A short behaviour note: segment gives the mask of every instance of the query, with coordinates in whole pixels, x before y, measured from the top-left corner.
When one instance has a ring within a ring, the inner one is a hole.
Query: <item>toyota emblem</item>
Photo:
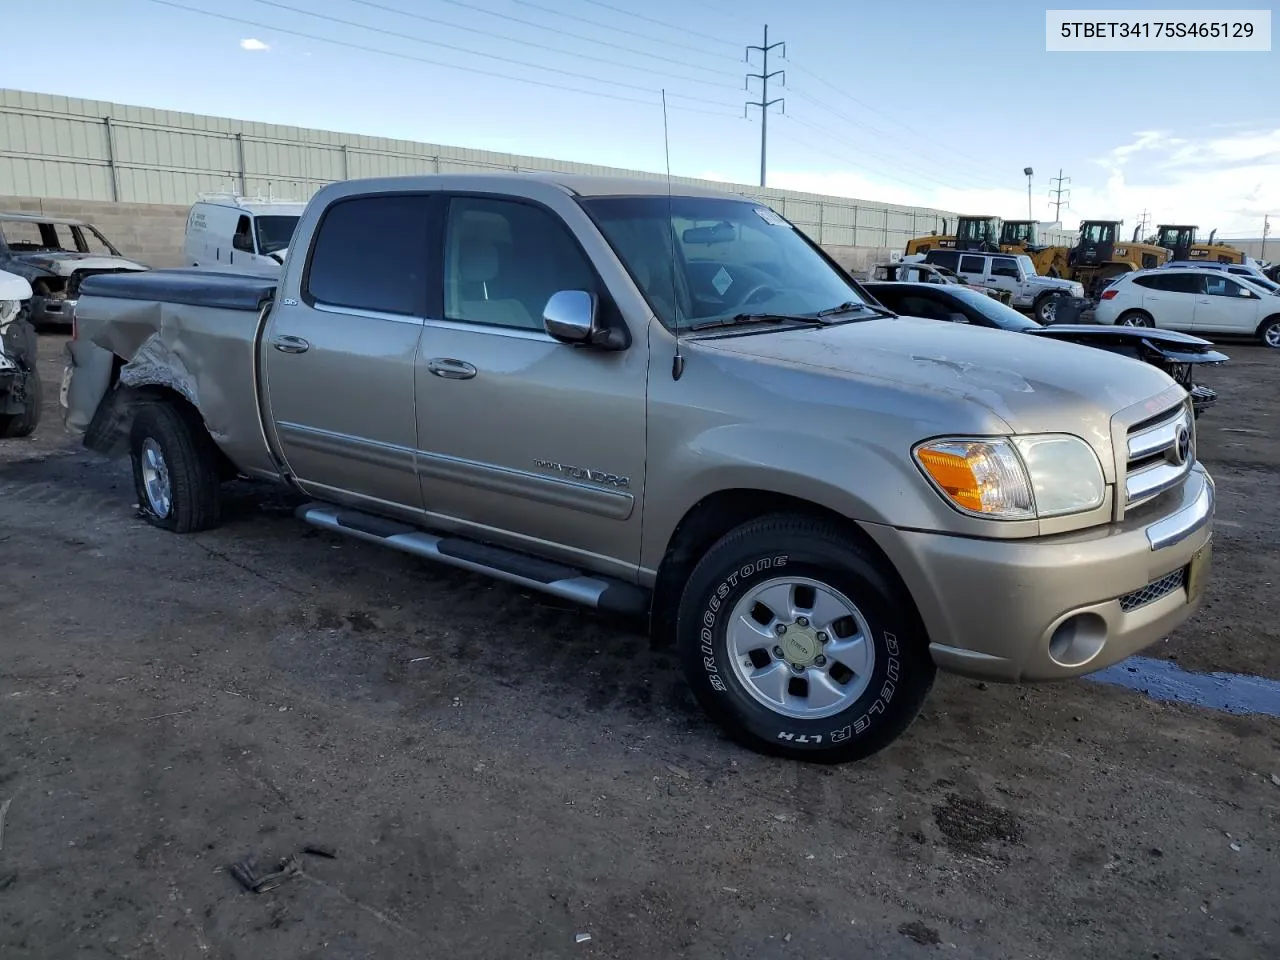
[[[1177,433],[1175,444],[1171,452],[1171,459],[1174,464],[1180,466],[1186,463],[1191,455],[1191,437],[1189,429],[1185,426],[1180,426]]]

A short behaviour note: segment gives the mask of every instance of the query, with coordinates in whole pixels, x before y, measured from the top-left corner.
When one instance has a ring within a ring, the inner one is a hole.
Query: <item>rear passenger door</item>
[[[457,194],[449,198],[441,245],[442,292],[426,321],[416,369],[421,484],[425,507],[433,524],[617,575],[633,573],[638,562],[646,443],[647,347],[642,341],[616,353],[572,346],[546,334],[541,314],[549,297],[560,290],[585,289],[597,294],[602,315],[623,322],[598,272],[558,213],[535,202],[513,196]]]
[[[435,201],[430,193],[340,196],[321,213],[296,297],[290,289],[280,289],[263,338],[262,358],[269,422],[289,469],[304,490],[320,498],[414,518],[421,516],[421,493],[415,470],[416,424],[414,366],[427,298],[428,268],[427,239]]]
[[[980,255],[964,254],[960,256],[957,272],[966,283],[981,286],[986,286],[987,274],[987,258]]]

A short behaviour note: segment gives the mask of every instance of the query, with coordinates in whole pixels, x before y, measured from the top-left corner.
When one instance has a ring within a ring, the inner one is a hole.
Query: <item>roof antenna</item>
[[[669,153],[669,143],[665,87],[662,92],[664,147],[668,193],[668,214],[666,227],[669,234],[670,250],[671,293],[674,312],[675,351],[672,363],[672,379],[678,381],[684,372],[685,358],[680,349],[680,311],[679,296],[676,283],[676,250],[674,230],[672,188]]]

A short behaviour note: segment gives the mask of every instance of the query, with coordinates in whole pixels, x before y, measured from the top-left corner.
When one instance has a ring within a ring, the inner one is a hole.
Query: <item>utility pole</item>
[[[1069,207],[1069,189],[1064,190],[1063,183],[1069,183],[1071,178],[1063,177],[1061,167],[1057,178],[1050,178],[1051,182],[1057,183],[1056,189],[1050,190],[1050,193],[1055,195],[1055,200],[1049,203],[1055,207],[1055,222],[1061,223],[1060,211],[1063,206]],[[1068,196],[1068,200],[1063,202],[1062,195],[1065,192]]]
[[[746,48],[746,61],[750,64],[750,54],[753,50],[762,52],[762,64],[760,73],[747,75],[744,86],[749,91],[751,78],[761,80],[761,97],[759,101],[748,101],[744,107],[744,117],[747,107],[755,106],[761,108],[761,145],[760,168],[760,187],[766,186],[767,118],[770,106],[781,103],[785,112],[784,98],[768,99],[768,86],[771,79],[776,76],[782,76],[785,85],[785,71],[768,72],[769,53],[776,47],[783,47],[782,55],[785,59],[785,42],[777,42],[770,44],[768,38],[768,24],[764,26],[763,44],[759,46],[751,45]]]

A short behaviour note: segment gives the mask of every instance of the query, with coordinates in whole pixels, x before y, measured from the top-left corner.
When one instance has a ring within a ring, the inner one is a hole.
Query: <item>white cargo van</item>
[[[190,266],[268,277],[278,276],[299,218],[306,206],[305,202],[242,197],[231,194],[201,194],[189,212],[184,241],[184,258]]]

